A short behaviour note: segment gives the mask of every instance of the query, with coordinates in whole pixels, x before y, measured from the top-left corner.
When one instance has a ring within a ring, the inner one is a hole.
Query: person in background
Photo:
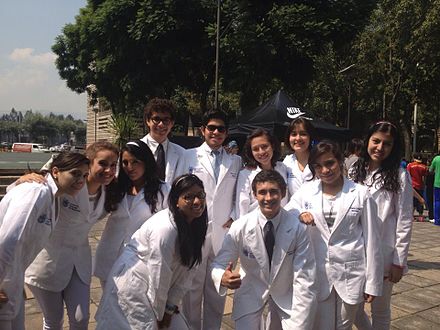
[[[278,161],[280,157],[280,145],[276,138],[266,130],[262,128],[257,128],[249,134],[245,143],[243,153],[243,159],[245,166],[240,172],[238,177],[235,198],[235,217],[239,218],[258,207],[258,202],[252,190],[252,182],[256,175],[263,170],[269,170],[273,169],[279,172],[286,182],[289,171],[284,163]],[[281,202],[281,206],[284,206],[289,199],[286,193]]]
[[[207,230],[206,196],[202,181],[194,175],[184,175],[175,179],[170,191],[168,201],[169,208],[158,212],[142,225],[134,234],[122,253],[113,266],[109,277],[96,315],[97,325],[96,330],[120,330],[143,329],[152,330],[164,328],[179,330],[189,329],[178,309],[183,295],[187,290],[195,271],[196,266],[202,262],[202,247],[204,243]]]
[[[159,179],[156,163],[152,153],[146,144],[140,140],[128,142],[121,150],[119,161],[119,174],[116,182],[109,187],[108,196],[111,213],[107,221],[96,251],[93,274],[100,279],[103,290],[106,280],[113,264],[131,238],[132,234],[155,213],[167,207],[167,199],[170,185]]]
[[[185,149],[178,145],[169,141],[168,137],[174,124],[175,118],[175,106],[171,101],[166,99],[154,98],[148,102],[144,110],[144,115],[146,123],[149,129],[149,133],[141,139],[151,150],[157,163],[159,178],[171,185],[174,179],[183,173],[184,169],[183,165]]]
[[[25,317],[23,292],[24,272],[47,243],[51,235],[58,224],[62,202],[62,196],[74,196],[79,193],[85,184],[88,175],[90,162],[83,154],[64,152],[56,156],[45,176],[46,184],[32,183],[25,183],[16,185],[8,191],[0,203],[0,330],[21,330],[25,328]]]
[[[285,145],[287,149],[293,152],[293,153],[286,156],[283,162],[288,168],[288,179],[287,183],[288,187],[288,195],[292,197],[302,184],[311,178],[312,174],[308,165],[308,159],[312,145],[312,141],[315,130],[310,120],[300,117],[291,122],[287,130],[285,140]]]
[[[419,196],[413,196],[413,203],[414,209],[418,212],[419,216],[419,221],[423,219],[424,203],[420,201],[421,196],[424,196],[425,182],[425,178],[429,170],[429,169],[422,161],[421,156],[418,152],[413,155],[413,161],[407,165],[407,170],[410,175],[412,182],[412,186],[413,188]]]
[[[195,175],[203,181],[206,193],[206,202],[209,222],[207,235],[203,250],[202,262],[198,267],[192,283],[191,289],[184,298],[182,303],[183,313],[193,329],[220,329],[224,310],[225,298],[218,295],[209,274],[211,262],[220,249],[225,235],[234,219],[234,196],[238,174],[242,166],[240,157],[236,155],[231,155],[224,151],[222,146],[228,134],[228,121],[225,113],[218,111],[204,113],[201,130],[205,141],[200,147],[187,150],[185,155],[186,171]]]
[[[313,177],[317,176],[317,180],[308,182],[301,187],[285,207],[286,210],[300,210],[300,220],[309,225],[309,232],[315,256],[317,269],[318,297],[318,307],[313,329],[320,330],[332,330],[351,329],[358,310],[364,301],[370,303],[376,299],[382,294],[383,272],[383,262],[380,243],[381,224],[378,218],[376,204],[365,186],[353,182],[344,176],[344,157],[338,145],[334,141],[323,140],[313,147],[309,159]]]
[[[348,171],[354,163],[358,160],[361,149],[362,149],[363,143],[362,139],[357,138],[353,138],[350,142],[348,146],[347,152],[347,156],[344,162],[345,168],[347,174]]]
[[[281,205],[281,201],[286,194],[287,189],[285,180],[276,170],[261,170],[252,181],[252,191],[258,202],[257,208],[234,222],[226,235],[221,249],[211,266],[211,276],[220,295],[226,295],[228,289],[235,290],[232,315],[237,330],[260,329],[311,329],[316,309],[315,260],[306,227],[298,221],[299,212],[286,212]],[[263,317],[263,311],[267,304],[269,311],[266,323]],[[233,266],[240,258],[240,272],[234,271]]]
[[[429,221],[434,224],[434,210],[433,195],[434,185],[435,173],[430,171],[427,172],[425,183],[425,198],[426,204],[428,209],[428,213]],[[431,162],[427,160],[427,164],[428,168],[430,168]]]
[[[238,155],[239,149],[237,142],[235,140],[231,140],[225,148],[225,149],[229,154]]]
[[[402,148],[401,138],[398,130],[393,123],[386,121],[379,121],[369,127],[359,159],[349,173],[350,178],[356,182],[366,186],[377,205],[379,219],[382,223],[381,240],[381,248],[384,264],[383,294],[374,300],[371,306],[371,323],[362,307],[359,311],[355,323],[358,329],[371,329],[378,330],[390,328],[391,314],[390,305],[393,285],[399,282],[407,269],[407,260],[411,237],[413,217],[413,209],[412,205],[413,191],[408,171],[400,167],[400,163]]]
[[[434,224],[436,225],[440,225],[440,155],[436,155],[433,159],[429,168],[430,172],[434,173],[433,196],[433,202],[434,220]]]

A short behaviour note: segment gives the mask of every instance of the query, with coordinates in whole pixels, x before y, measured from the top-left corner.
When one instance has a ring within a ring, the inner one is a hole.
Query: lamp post
[[[413,115],[413,152],[414,154],[417,150],[416,151],[417,145],[417,128],[418,130],[417,123],[417,114],[418,110],[417,97],[418,92],[417,85],[417,75],[419,63],[416,63],[416,73],[415,77],[416,82],[415,93],[415,99]]]
[[[353,73],[352,70],[355,66],[355,64],[352,64],[347,67],[339,71],[338,73],[345,75],[347,78],[348,83],[348,87],[347,114],[347,122],[346,124],[347,128],[350,128],[351,107],[351,78]]]
[[[217,16],[216,37],[216,45],[215,66],[215,110],[218,110],[218,106],[219,82],[219,58],[220,38],[220,12],[221,0],[217,0]]]

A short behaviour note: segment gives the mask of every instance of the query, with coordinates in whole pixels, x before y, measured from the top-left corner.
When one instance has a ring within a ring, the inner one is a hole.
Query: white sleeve
[[[219,295],[224,296],[227,292],[227,288],[221,286],[221,280],[227,266],[228,266],[229,262],[233,262],[235,264],[238,259],[239,255],[238,241],[237,237],[239,233],[239,222],[234,222],[228,232],[225,236],[222,247],[218,253],[214,260],[210,266],[212,280]]]
[[[44,201],[38,202],[42,190],[35,186],[27,190],[21,189],[19,195],[14,191],[10,197],[10,202],[3,216],[3,220],[0,229],[0,282],[1,284],[10,266],[17,262],[21,262],[21,260],[15,260],[17,255],[17,250],[22,247],[27,232],[26,228],[31,226],[31,221],[37,221],[41,207],[45,206]]]
[[[250,172],[246,170],[241,170],[239,173],[237,182],[236,186],[235,201],[235,215],[236,219],[237,219],[248,213],[251,209],[252,206],[250,193],[252,193],[251,181],[250,183],[249,176]]]
[[[396,242],[393,260],[393,264],[404,267],[406,267],[412,230],[413,210],[413,196],[411,180],[406,170],[400,172],[401,189],[397,195],[396,208],[397,221],[396,234]]]

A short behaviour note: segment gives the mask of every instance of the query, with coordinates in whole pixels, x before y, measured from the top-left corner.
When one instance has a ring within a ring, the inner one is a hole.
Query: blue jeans
[[[440,187],[434,187],[434,215],[435,223],[436,225],[440,225]]]

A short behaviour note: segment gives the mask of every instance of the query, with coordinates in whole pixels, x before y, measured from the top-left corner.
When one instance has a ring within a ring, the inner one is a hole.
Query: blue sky
[[[60,34],[65,24],[74,22],[75,17],[79,12],[79,8],[86,6],[86,0],[0,0],[0,115],[7,113],[13,108],[23,111],[30,109],[44,113],[71,114],[76,118],[86,119],[86,94],[77,94],[66,87],[65,81],[60,79],[54,63],[55,56],[50,49],[56,36]]]

